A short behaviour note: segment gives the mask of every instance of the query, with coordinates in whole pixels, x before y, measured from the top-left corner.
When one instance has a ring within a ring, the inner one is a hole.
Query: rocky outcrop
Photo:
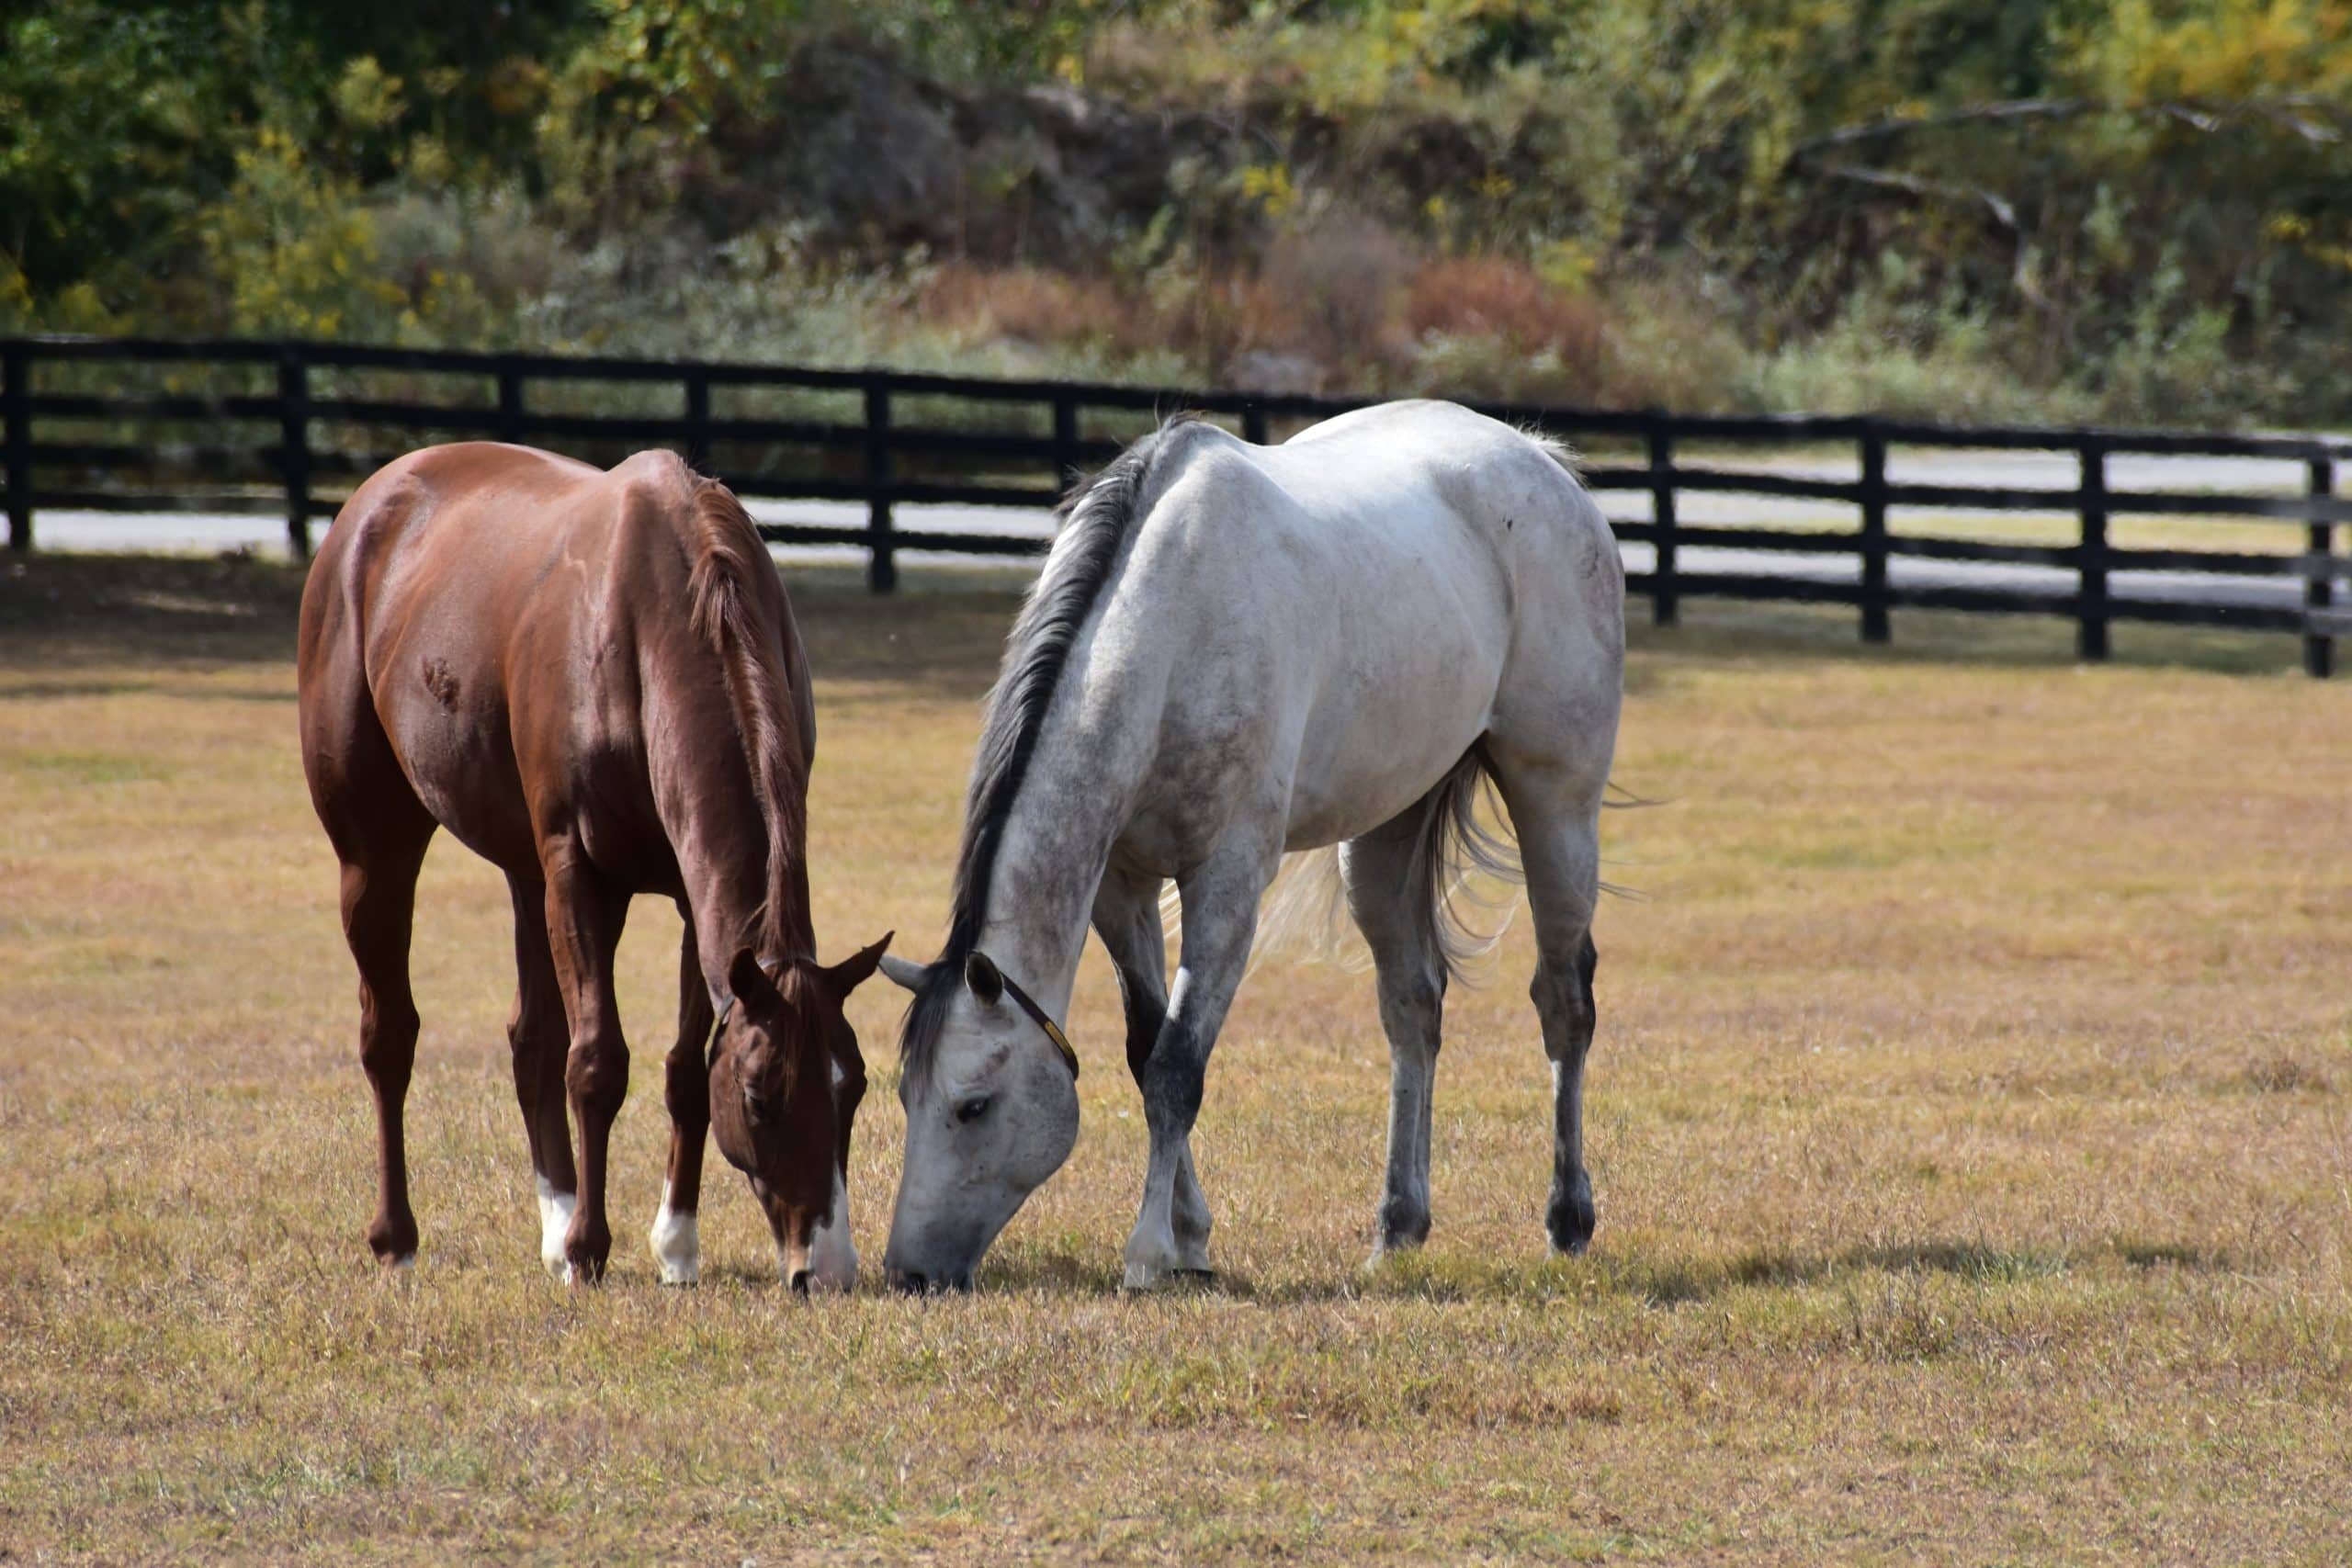
[[[779,111],[754,138],[723,150],[721,188],[704,191],[693,206],[707,224],[721,232],[782,215],[806,220],[827,243],[896,254],[916,244],[979,260],[1080,265],[1147,224],[1171,198],[1171,177],[1182,159],[1226,163],[1237,153],[1238,133],[1204,117],[1135,110],[1059,85],[975,93],[921,79],[885,56],[862,48],[830,42],[805,49],[781,85]]]

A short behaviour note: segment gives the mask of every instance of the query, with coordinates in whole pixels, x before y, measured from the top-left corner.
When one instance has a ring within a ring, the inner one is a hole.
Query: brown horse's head
[[[842,1010],[847,995],[872,974],[890,939],[887,937],[831,968],[805,957],[764,966],[748,947],[738,953],[728,972],[733,1001],[719,1023],[710,1060],[710,1122],[721,1154],[748,1177],[779,1238],[782,1270],[794,1289],[853,1287],[858,1262],[850,1235],[846,1172],[853,1122],[866,1086],[862,1053]]]

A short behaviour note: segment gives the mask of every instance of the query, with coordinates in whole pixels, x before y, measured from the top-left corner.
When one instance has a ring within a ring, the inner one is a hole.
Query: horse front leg
[[[662,1203],[650,1230],[649,1241],[664,1285],[693,1286],[699,1280],[698,1208],[703,1163],[710,1116],[706,1054],[714,1023],[713,1007],[700,964],[696,937],[689,916],[682,945],[678,1036],[665,1062],[665,1102],[672,1120],[672,1137]]]
[[[1149,1137],[1149,1157],[1138,1216],[1125,1252],[1125,1285],[1131,1290],[1154,1289],[1179,1273],[1207,1273],[1205,1246],[1211,1220],[1194,1170],[1189,1138],[1201,1107],[1207,1060],[1246,968],[1256,923],[1258,902],[1280,857],[1277,849],[1215,857],[1179,884],[1183,904],[1180,963],[1165,1021],[1138,1077]]]
[[[607,1156],[611,1127],[627,1095],[628,1057],[613,985],[612,962],[627,913],[628,896],[608,886],[587,862],[577,842],[565,841],[546,853],[547,918],[550,944],[571,1031],[564,1076],[578,1135],[579,1201],[564,1239],[568,1280],[601,1283],[610,1254],[611,1234],[606,1207]]]
[[[565,1277],[564,1242],[576,1205],[577,1182],[563,1082],[568,1039],[565,1006],[548,938],[545,889],[537,880],[509,875],[510,895],[514,919],[517,987],[509,1035],[517,1100],[525,1122],[533,1166],[540,1230],[540,1259],[548,1273],[560,1280]]]
[[[1138,1088],[1169,1014],[1164,937],[1159,908],[1161,878],[1113,869],[1102,881],[1092,913],[1093,925],[1113,961],[1121,987],[1125,1011],[1126,1059]],[[1206,1277],[1212,1274],[1206,1252],[1213,1221],[1187,1150],[1176,1179],[1170,1213],[1181,1274]]]

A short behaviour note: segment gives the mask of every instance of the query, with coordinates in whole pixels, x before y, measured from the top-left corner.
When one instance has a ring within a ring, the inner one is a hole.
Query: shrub
[[[1327,203],[1280,230],[1269,246],[1260,274],[1272,318],[1258,323],[1267,346],[1294,349],[1340,374],[1396,358],[1398,346],[1394,329],[1396,305],[1418,259],[1409,243],[1374,218],[1347,206]]]
[[[1423,364],[1468,353],[1485,353],[1498,360],[1524,361],[1524,372],[1493,389],[1510,397],[1538,395],[1588,401],[1602,393],[1607,378],[1609,313],[1591,294],[1557,289],[1524,264],[1493,255],[1442,258],[1419,270],[1402,305],[1404,325],[1422,349]],[[1487,348],[1471,351],[1467,345],[1484,343]]]

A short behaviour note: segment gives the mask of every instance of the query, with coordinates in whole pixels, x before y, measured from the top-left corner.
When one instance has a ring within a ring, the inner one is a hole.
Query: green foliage
[[[1529,389],[1734,405],[1894,406],[2134,417],[2352,418],[2352,378],[2329,349],[2352,304],[2352,19],[2335,0],[592,0],[328,9],[292,0],[22,0],[0,20],[0,323],[322,334],[475,343],[742,343],[761,315],[810,311],[866,353],[995,352],[961,327],[942,335],[919,318],[926,254],[778,174],[816,126],[804,72],[821,48],[886,63],[914,103],[961,103],[989,130],[953,181],[957,254],[981,265],[1030,265],[1031,206],[1059,178],[1061,151],[1009,136],[1035,89],[1060,83],[1182,125],[1158,210],[1125,209],[1056,265],[1124,288],[1157,320],[1194,325],[1154,345],[1083,322],[1021,352],[1098,359],[1115,338],[1135,367],[1221,375],[1252,344],[1295,353],[1261,317],[1333,309],[1287,283],[1305,239],[1344,220],[1385,255],[1507,261],[1608,324],[1597,358],[1449,323],[1416,329],[1359,299],[1320,373],[1433,389]],[[881,111],[851,157],[879,184],[910,177]]]

